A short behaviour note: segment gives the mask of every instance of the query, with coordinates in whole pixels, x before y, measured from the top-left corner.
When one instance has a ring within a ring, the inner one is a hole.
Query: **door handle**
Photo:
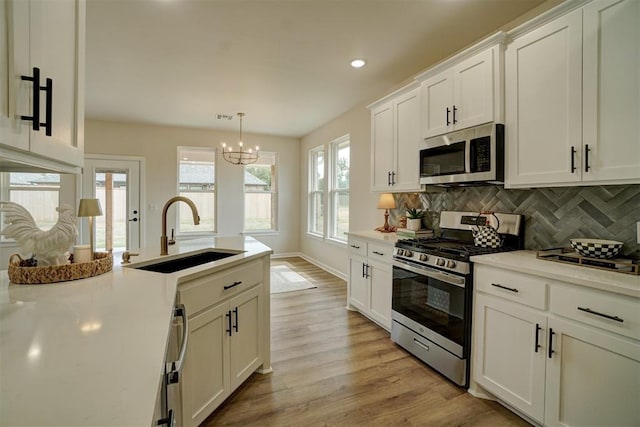
[[[391,185],[395,185],[396,184],[395,179],[396,172],[395,174],[395,172],[391,172]]]
[[[556,352],[552,349],[553,339],[553,335],[554,337],[555,333],[552,328],[549,328],[549,335],[548,352],[548,356],[551,360],[552,356],[552,354]]]
[[[590,168],[589,163],[589,154],[591,150],[588,144],[585,144],[585,172],[588,172]]]
[[[232,336],[232,324],[231,315],[231,311],[226,311],[228,312],[224,315],[227,317],[227,323],[228,327],[226,330],[229,336]]]
[[[45,132],[46,136],[52,136],[52,92],[53,86],[51,78],[46,78],[46,85],[41,89],[45,90],[46,97],[45,104],[45,122],[39,124],[45,127]]]
[[[138,220],[138,218],[133,218],[128,220],[130,222],[137,222]]]
[[[234,315],[235,313],[235,325],[233,327],[236,333],[237,331],[238,333],[238,307],[236,307],[233,310]]]
[[[386,185],[390,186],[391,184],[391,173],[389,170],[388,175],[388,184]]]
[[[536,323],[535,340],[535,344],[534,349],[537,354],[539,348],[541,347],[539,343],[539,331],[542,329],[538,323]]]
[[[571,167],[570,172],[573,173],[574,173],[576,169],[575,164],[575,157],[576,151],[574,146],[571,146]]]
[[[452,125],[451,124],[449,117],[451,111],[448,106],[446,109],[446,126]]]
[[[453,124],[456,124],[457,123],[456,114],[457,110],[458,110],[456,106],[454,104],[453,109]]]

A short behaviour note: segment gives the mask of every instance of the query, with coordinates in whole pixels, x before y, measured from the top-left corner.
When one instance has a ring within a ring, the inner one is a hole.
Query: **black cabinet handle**
[[[456,114],[457,110],[458,110],[456,106],[454,104],[453,109],[453,124],[456,124],[457,123]]]
[[[238,331],[238,307],[236,307],[233,310],[234,315],[235,313],[235,326],[234,324],[233,328],[237,333]]]
[[[574,146],[571,146],[571,170],[570,168],[571,173],[574,173],[576,169],[575,164],[575,157],[576,151]]]
[[[46,84],[44,88],[46,96],[45,107],[45,122],[39,124],[45,127],[45,133],[48,137],[52,135],[52,92],[53,86],[51,77],[46,79]]]
[[[166,418],[162,418],[158,420],[157,420],[156,424],[157,426],[166,425],[169,427],[173,427],[174,423],[175,413],[173,409],[168,410],[168,415]]]
[[[625,321],[621,318],[617,316],[610,315],[598,312],[585,307],[577,307],[578,310],[585,312],[602,317],[622,323]]]
[[[32,116],[21,115],[20,119],[28,121],[32,121],[32,130],[39,131],[40,123],[40,69],[36,67],[33,67],[33,76],[26,76],[22,75],[21,80],[33,82],[32,99]]]
[[[389,171],[388,174],[388,181],[387,185],[390,186],[391,186],[391,171]]]
[[[229,289],[237,286],[243,283],[241,282],[243,281],[236,281],[230,285],[226,285],[224,286],[224,290],[228,290]]]
[[[590,168],[589,163],[589,154],[591,150],[588,144],[585,144],[585,172],[588,172]]]
[[[366,277],[365,274],[365,265],[363,262],[362,267],[362,276],[363,278]]]
[[[227,324],[228,326],[226,330],[229,336],[232,336],[232,324],[231,315],[231,311],[228,311],[225,315],[227,318]]]
[[[354,244],[350,245],[351,247],[356,249],[360,249],[360,246],[356,245],[352,245]]]
[[[556,352],[552,349],[553,339],[553,335],[554,337],[555,333],[552,328],[549,328],[549,334],[548,353],[548,357],[551,358],[552,358],[552,354]]]
[[[384,256],[384,253],[383,253],[376,251],[372,251],[372,253],[377,255]]]
[[[518,293],[519,291],[518,289],[514,288],[507,287],[499,284],[491,283],[492,286],[497,287],[502,289],[512,291],[510,292]]]
[[[542,329],[538,323],[536,323],[535,340],[535,345],[534,349],[537,354],[539,348],[541,347],[539,343],[539,331]]]
[[[451,112],[451,111],[447,106],[446,111],[446,124],[448,127],[451,123],[449,117],[449,116]]]
[[[363,265],[364,269],[364,277],[367,278],[369,277],[369,265],[367,264],[365,264]]]

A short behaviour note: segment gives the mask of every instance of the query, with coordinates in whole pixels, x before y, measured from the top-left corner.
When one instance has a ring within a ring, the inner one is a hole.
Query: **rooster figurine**
[[[0,202],[0,211],[5,214],[4,224],[9,224],[0,233],[6,237],[15,239],[20,246],[23,254],[32,253],[36,259],[39,266],[60,265],[68,262],[68,251],[75,241],[78,234],[75,215],[71,206],[67,204],[61,204],[56,210],[59,214],[57,222],[51,229],[44,231],[37,227],[31,214],[22,206],[14,202]]]

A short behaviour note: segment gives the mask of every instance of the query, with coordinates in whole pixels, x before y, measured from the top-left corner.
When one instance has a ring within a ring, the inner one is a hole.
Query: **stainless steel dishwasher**
[[[181,399],[179,382],[186,355],[188,340],[188,318],[184,304],[177,304],[174,309],[173,322],[172,320],[171,331],[165,355],[165,359],[164,368],[154,414],[154,425],[173,427],[178,427],[180,424]],[[182,341],[179,346],[178,341]],[[173,360],[168,363],[167,360]]]

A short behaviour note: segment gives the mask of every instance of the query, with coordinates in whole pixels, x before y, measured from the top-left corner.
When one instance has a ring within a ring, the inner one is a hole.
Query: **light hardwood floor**
[[[272,365],[274,373],[266,375],[255,374],[233,395],[204,422],[202,426],[235,425],[295,426],[354,425],[476,426],[528,426],[524,421],[497,403],[475,398],[451,383],[393,343],[387,332],[358,313],[346,310],[346,282],[299,258],[272,259],[272,265],[287,265],[319,287],[312,289],[271,295]]]

